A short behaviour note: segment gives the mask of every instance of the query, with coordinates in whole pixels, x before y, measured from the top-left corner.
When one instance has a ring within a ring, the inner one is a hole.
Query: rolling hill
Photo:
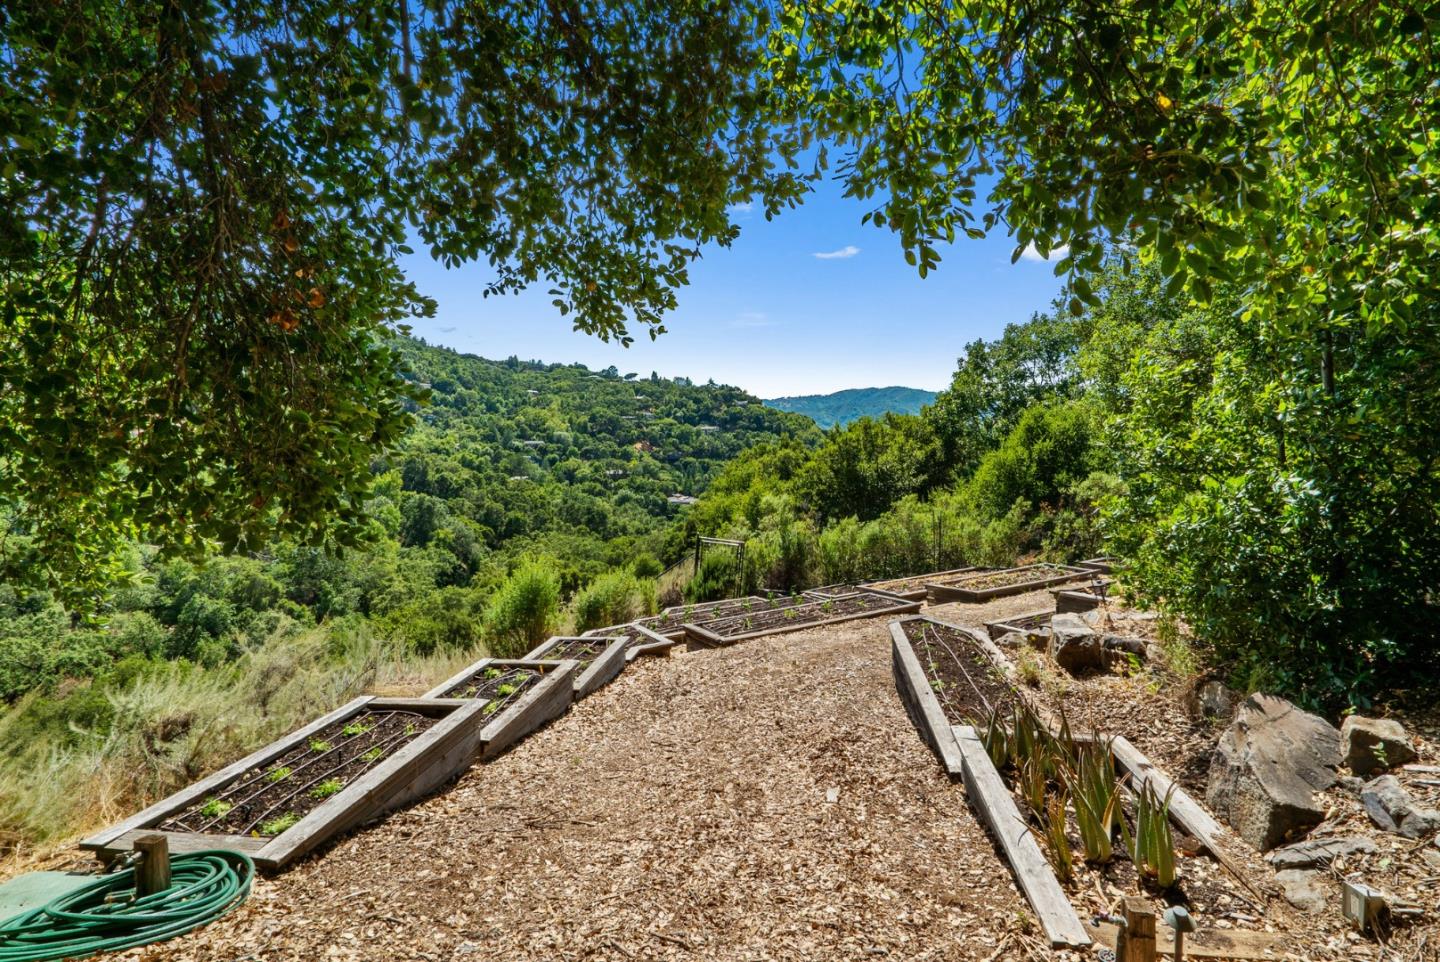
[[[932,403],[936,396],[935,392],[899,386],[849,389],[828,394],[785,397],[764,400],[764,404],[778,410],[802,414],[812,418],[822,429],[845,424],[864,416],[878,417],[890,412],[916,415],[924,405]]]

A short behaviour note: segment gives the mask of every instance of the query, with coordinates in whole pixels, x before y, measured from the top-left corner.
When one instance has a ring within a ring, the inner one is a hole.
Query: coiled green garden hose
[[[0,962],[28,962],[79,957],[140,946],[176,937],[222,916],[247,897],[254,875],[254,864],[246,854],[228,851],[206,851],[173,857],[171,864],[171,888],[140,898],[134,898],[135,872],[129,869],[100,877],[96,882],[57,897],[45,905],[0,923]]]

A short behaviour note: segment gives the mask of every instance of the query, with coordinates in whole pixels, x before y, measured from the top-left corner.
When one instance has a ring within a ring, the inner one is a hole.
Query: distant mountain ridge
[[[822,428],[846,424],[861,417],[880,417],[887,413],[917,414],[923,406],[935,401],[936,392],[900,386],[848,389],[828,394],[785,397],[763,400],[765,405],[778,410],[802,414],[810,417]]]

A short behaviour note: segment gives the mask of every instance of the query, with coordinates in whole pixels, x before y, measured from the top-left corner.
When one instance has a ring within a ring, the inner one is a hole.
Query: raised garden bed
[[[1036,564],[1015,568],[984,572],[959,578],[949,582],[932,582],[927,586],[929,604],[958,603],[978,603],[1005,596],[1024,593],[1093,576],[1093,570],[1075,567],[1045,564]]]
[[[426,698],[454,698],[478,700],[483,703],[481,714],[483,727],[479,733],[482,759],[494,758],[519,739],[565,713],[574,697],[574,680],[577,664],[572,660],[501,659],[485,658],[474,663],[428,692]]]
[[[479,723],[485,702],[454,700],[377,698],[365,695],[81,843],[81,847],[107,859],[128,853],[137,837],[158,832],[166,836],[172,854],[220,848],[245,852],[262,868],[274,871],[338,834],[426,794],[470,765],[480,745]]]
[[[862,585],[855,583],[838,583],[804,590],[802,594],[807,600],[824,600],[854,593],[861,589]]]
[[[1046,609],[1009,617],[995,622],[985,623],[986,632],[992,640],[998,640],[1005,635],[1015,632],[1031,633],[1048,630],[1051,619],[1056,612]]]
[[[1075,566],[1092,570],[1105,574],[1113,574],[1114,566],[1117,560],[1107,556],[1104,556],[1075,562]]]
[[[1100,577],[1097,571],[1097,576],[1088,584],[1051,589],[1051,593],[1055,599],[1055,612],[1082,612],[1092,610],[1098,607],[1108,594],[1113,583],[1112,579]]]
[[[746,613],[687,626],[687,638],[694,647],[718,647],[755,637],[810,628],[815,626],[883,615],[912,613],[919,610],[920,602],[905,600],[890,594],[862,589],[851,594],[823,600],[813,600],[783,608],[759,609]]]
[[[628,624],[590,630],[584,633],[585,637],[625,633],[626,627],[639,626],[657,634],[677,640],[683,640],[686,636],[685,629],[687,625],[763,610],[790,607],[806,603],[810,599],[800,595],[774,594],[766,597],[750,596],[668,607],[659,614],[642,618]]]
[[[982,570],[972,566],[868,583],[865,587],[889,592],[910,600],[924,600],[927,596],[927,585],[934,583],[948,583],[956,578],[970,576]]]
[[[566,659],[575,661],[577,666],[573,676],[574,700],[582,699],[607,684],[617,676],[626,663],[626,651],[631,639],[629,635],[622,634],[614,637],[553,637],[525,655],[525,659]]]

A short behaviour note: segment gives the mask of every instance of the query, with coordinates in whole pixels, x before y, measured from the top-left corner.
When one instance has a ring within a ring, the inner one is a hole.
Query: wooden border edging
[[[936,583],[927,584],[927,600],[932,605],[960,602],[965,603],[979,603],[1002,597],[1024,593],[1093,576],[1093,569],[1084,569],[1072,566],[1052,565],[1029,565],[1016,568],[978,574],[976,578],[1008,571],[1022,571],[1028,569],[1052,569],[1058,572],[1049,577],[984,589],[968,589],[961,587]]]
[[[516,741],[566,712],[574,697],[574,674],[578,663],[573,660],[550,660],[481,658],[428,692],[425,699],[438,699],[448,690],[490,667],[518,667],[537,668],[544,672],[540,680],[526,690],[517,701],[492,719],[483,719],[479,735],[481,760],[489,760],[501,753]]]
[[[683,638],[674,638],[655,632],[640,624],[631,624],[628,628],[637,635],[632,641],[624,656],[627,663],[643,656],[664,654],[668,655],[676,645],[680,644]]]
[[[486,702],[455,699],[378,698],[364,695],[279,739],[239,761],[175,793],[126,820],[80,842],[80,848],[108,859],[128,852],[135,837],[157,833],[153,827],[249,771],[276,759],[321,729],[367,710],[405,710],[441,716],[439,722],[311,811],[292,827],[271,839],[163,831],[173,854],[213,848],[232,848],[248,853],[260,869],[277,870],[337,835],[431,792],[471,764],[480,745],[478,719]]]
[[[1017,615],[1013,615],[997,621],[985,623],[986,632],[992,641],[997,641],[1006,634],[1013,632],[1027,632],[1035,630],[1023,627],[1018,622],[1042,616],[1050,617],[1059,612],[1046,609],[1028,612]]]
[[[925,741],[936,754],[949,776],[959,776],[962,772],[961,755],[951,727],[932,689],[910,641],[903,628],[904,620],[895,620],[888,623],[892,639],[892,671],[900,698],[909,716]]]
[[[1001,847],[1023,892],[1036,915],[1052,947],[1084,947],[1091,944],[1091,939],[1056,877],[974,729],[969,726],[953,726],[952,733],[962,759],[962,775],[969,799]]]
[[[621,634],[607,639],[600,636],[562,636],[552,637],[523,657],[528,660],[544,659],[556,648],[565,642],[576,641],[594,642],[598,640],[609,640],[609,645],[596,655],[584,669],[576,673],[573,682],[575,701],[581,700],[613,680],[627,664],[626,652],[631,640],[628,635]]]

